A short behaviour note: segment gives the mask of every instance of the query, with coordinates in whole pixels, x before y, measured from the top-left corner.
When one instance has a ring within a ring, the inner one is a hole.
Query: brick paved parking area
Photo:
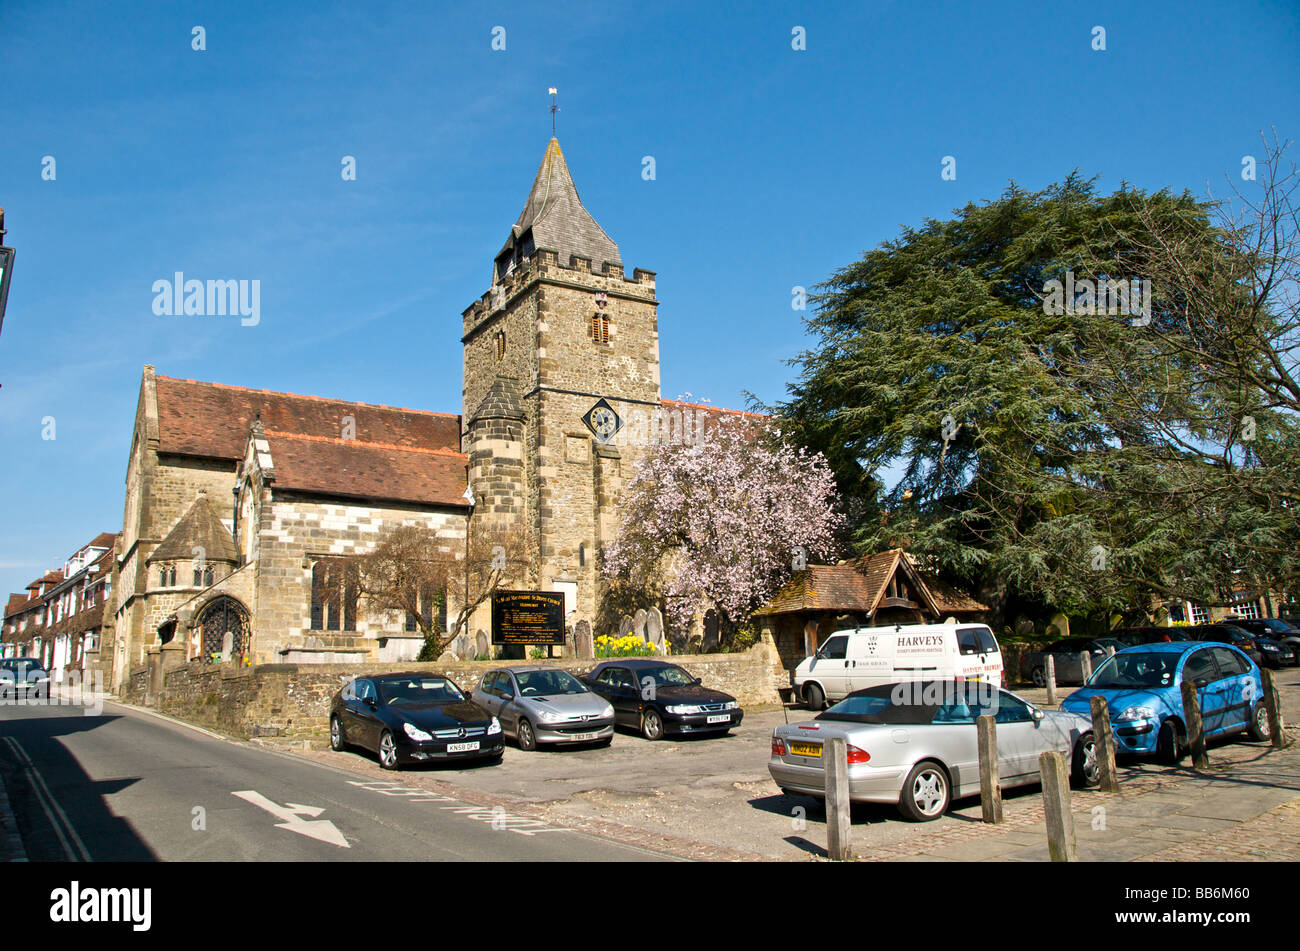
[[[825,856],[826,828],[820,805],[811,798],[783,795],[767,774],[769,739],[774,725],[809,717],[807,710],[748,711],[742,727],[725,737],[677,739],[651,743],[629,733],[619,733],[609,748],[523,752],[510,745],[500,766],[473,769],[419,768],[399,774],[382,773],[373,757],[360,753],[313,752],[307,755],[361,772],[470,792],[552,822],[624,839],[692,858],[812,860]],[[1072,802],[1081,860],[1201,860],[1300,861],[1300,743],[1275,752],[1266,745],[1237,739],[1211,743],[1209,771],[1197,774],[1187,761],[1175,768],[1144,760],[1121,760],[1121,794],[1075,791]],[[1003,825],[982,824],[978,799],[960,801],[946,817],[924,825],[903,821],[893,807],[861,805],[853,808],[853,849],[861,860],[948,861],[1042,861],[1048,859],[1041,796],[1037,786],[1006,792]],[[1292,668],[1277,674],[1285,719],[1300,725],[1300,671]],[[1034,703],[1045,703],[1044,691],[1017,691]]]

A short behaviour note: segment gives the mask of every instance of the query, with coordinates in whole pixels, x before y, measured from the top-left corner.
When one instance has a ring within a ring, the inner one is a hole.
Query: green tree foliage
[[[801,441],[826,455],[851,506],[855,543],[862,552],[903,544],[916,556],[978,588],[997,608],[1019,599],[1073,613],[1143,611],[1152,601],[1176,597],[1223,604],[1234,588],[1295,589],[1300,558],[1297,482],[1296,261],[1294,171],[1284,174],[1277,148],[1240,221],[1229,219],[1224,205],[1125,187],[1107,196],[1078,174],[1033,194],[1012,184],[997,202],[965,206],[947,221],[928,220],[838,271],[818,289],[816,313],[807,322],[818,343],[795,361],[802,373],[778,411]],[[1067,272],[1077,282],[1149,280],[1150,311],[1132,294],[1127,311],[1081,294],[1052,296],[1053,281],[1067,282]],[[890,468],[901,474],[891,488],[879,481]]]

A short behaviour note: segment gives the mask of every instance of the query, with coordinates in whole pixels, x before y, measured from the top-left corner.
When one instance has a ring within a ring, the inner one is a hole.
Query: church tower
[[[601,592],[596,552],[616,533],[615,503],[642,449],[623,432],[630,420],[657,418],[661,404],[655,273],[638,268],[626,277],[618,247],[582,204],[557,139],[551,138],[521,214],[495,257],[489,291],[463,312],[463,414],[470,483],[478,504],[473,518],[516,519],[531,529],[536,545],[535,580],[539,589],[565,592],[573,618],[595,619]]]

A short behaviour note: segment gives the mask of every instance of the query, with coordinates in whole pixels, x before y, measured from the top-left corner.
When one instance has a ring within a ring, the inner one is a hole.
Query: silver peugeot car
[[[590,742],[610,743],[614,733],[615,715],[613,706],[566,671],[555,667],[518,665],[500,668],[487,672],[473,692],[472,699],[498,717],[506,734],[515,738],[521,750],[535,750],[538,744],[568,744]]]
[[[846,740],[850,797],[853,802],[896,803],[904,818],[925,822],[941,817],[954,799],[980,794],[976,717],[986,714],[995,716],[1000,780],[1003,788],[1039,782],[1039,754],[1056,749],[1066,754],[1075,784],[1089,787],[1099,782],[1099,765],[1090,719],[1075,713],[1042,710],[1015,695],[988,684],[965,682],[915,682],[876,686],[853,693],[812,720],[778,726],[772,736],[769,773],[784,793],[825,797],[822,751],[830,737],[842,737]]]

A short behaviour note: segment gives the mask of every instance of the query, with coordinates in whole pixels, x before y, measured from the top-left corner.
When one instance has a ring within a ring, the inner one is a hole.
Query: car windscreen
[[[0,661],[0,671],[7,671],[15,677],[31,677],[32,675],[43,676],[47,673],[38,660],[24,658],[8,658]]]
[[[413,677],[394,680],[381,680],[376,682],[381,699],[390,705],[397,706],[419,706],[460,700],[464,699],[464,695],[454,683],[444,678],[422,677]]]
[[[520,695],[524,697],[580,694],[589,692],[586,687],[569,673],[562,670],[516,672],[516,677],[520,690]]]
[[[1162,687],[1172,685],[1179,655],[1173,652],[1124,652],[1107,659],[1096,671],[1088,683],[1088,687],[1141,688]]]
[[[988,684],[977,682],[918,682],[882,685],[853,693],[817,716],[816,720],[834,720],[860,723],[917,725],[951,723],[973,723],[976,712],[987,708],[995,710],[1000,691]]]
[[[645,681],[648,677],[658,686],[679,686],[690,685],[694,683],[694,678],[681,668],[674,665],[665,665],[657,667],[646,667],[638,668],[634,672],[638,680],[645,686]]]

